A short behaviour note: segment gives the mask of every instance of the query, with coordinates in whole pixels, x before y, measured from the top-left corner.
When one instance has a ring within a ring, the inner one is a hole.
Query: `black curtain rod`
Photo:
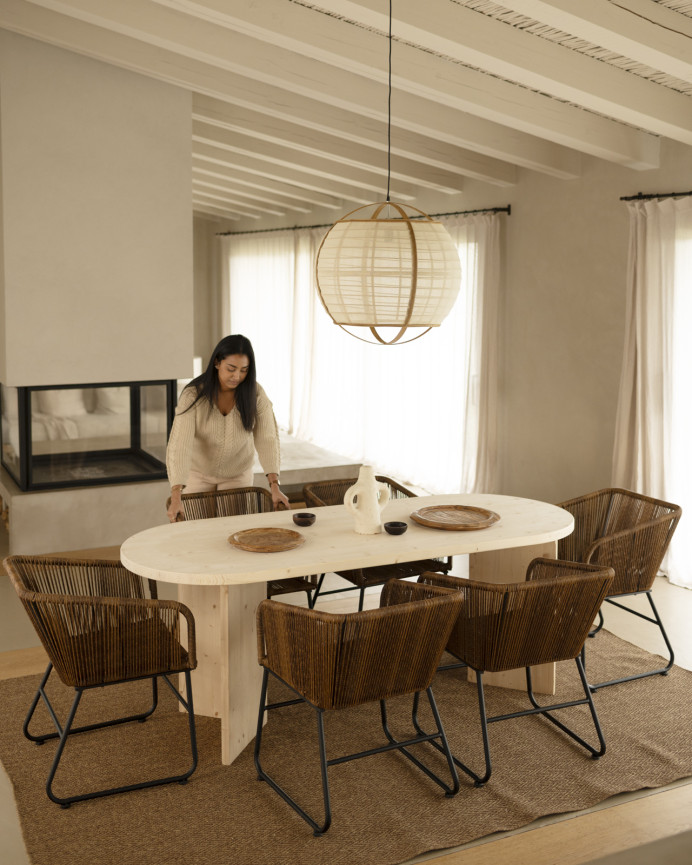
[[[333,223],[323,224],[304,226],[298,225],[282,228],[277,228],[261,229],[245,231],[236,231],[218,232],[216,236],[231,236],[282,231],[290,231],[302,229],[308,230],[322,228],[330,228]],[[449,216],[466,215],[481,213],[506,213],[511,216],[511,204],[504,207],[495,207],[461,211],[431,214],[429,215],[434,218]],[[414,218],[423,218],[421,217],[411,217]]]
[[[692,191],[686,192],[677,192],[665,193],[645,194],[640,192],[636,195],[630,196],[625,196],[620,198],[621,201],[645,200],[674,197],[684,197],[692,195]]]

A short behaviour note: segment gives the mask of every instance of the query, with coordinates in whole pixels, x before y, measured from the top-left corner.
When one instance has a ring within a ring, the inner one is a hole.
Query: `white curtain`
[[[450,219],[446,225],[459,250],[462,264],[462,286],[456,305],[444,323],[413,343],[394,346],[367,345],[334,326],[319,301],[314,279],[314,262],[323,231],[298,230],[226,237],[230,294],[230,330],[247,334],[257,353],[258,377],[274,403],[278,423],[293,434],[348,457],[374,465],[378,471],[432,492],[493,491],[497,485],[496,426],[500,217],[490,213]]]
[[[629,203],[630,229],[626,339],[616,424],[613,470],[614,484],[682,505],[683,513],[663,566],[671,582],[692,587],[692,405],[690,386],[692,376],[692,197]]]
[[[309,396],[311,365],[310,341],[317,298],[312,290],[313,280],[312,267],[324,230],[303,229],[227,236],[222,238],[225,292],[228,312],[224,326],[224,333],[244,333],[251,341],[256,355],[258,379],[272,400],[279,425],[293,434],[299,424],[304,402]]]

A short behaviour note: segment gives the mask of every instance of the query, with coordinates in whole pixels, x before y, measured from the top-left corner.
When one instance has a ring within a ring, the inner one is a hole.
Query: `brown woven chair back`
[[[338,709],[424,690],[430,685],[451,630],[459,614],[462,602],[460,594],[443,589],[392,580],[384,586],[380,609],[343,614],[334,614],[287,605],[273,601],[262,601],[257,611],[259,663],[268,667],[315,706],[321,709]]]
[[[338,479],[316,482],[304,485],[303,490],[303,497],[307,507],[316,507],[343,504],[345,493],[352,486],[357,483],[357,478]],[[397,499],[415,497],[415,493],[402,486],[390,478],[383,476],[376,476],[376,480],[387,485],[389,489],[391,499]]]
[[[558,541],[558,558],[593,563],[614,568],[615,578],[609,595],[625,594],[649,590],[652,586],[683,510],[677,505],[622,489],[605,489],[560,504],[573,515],[575,522],[574,533]]]
[[[164,601],[146,596],[147,582],[114,561],[86,560],[33,556],[11,556],[4,560],[4,566],[55,670],[64,684],[76,687],[88,687],[134,678],[193,669],[196,665],[194,618],[185,606],[174,601]],[[187,621],[187,648],[181,644],[181,617]]]
[[[271,494],[267,489],[260,487],[241,488],[200,493],[182,494],[181,499],[186,520],[192,520],[273,512],[273,502]],[[317,576],[307,576],[272,580],[267,583],[267,597],[298,592],[306,592],[309,598],[316,587]]]
[[[101,561],[39,556],[14,556],[10,558],[9,576],[21,598],[21,592],[30,592],[102,597],[147,598],[147,584],[142,578],[123,567],[119,562],[106,560]],[[92,567],[95,561],[97,567]]]
[[[536,559],[529,565],[526,583],[489,584],[433,573],[422,574],[419,580],[428,584],[456,589],[463,599],[461,611],[448,643],[449,650],[477,671],[496,672],[575,658],[580,652],[593,621],[612,583],[613,573],[609,568],[551,559]]]
[[[270,491],[261,487],[247,487],[238,489],[222,490],[203,493],[182,494],[181,499],[186,520],[191,520],[270,512],[274,509]]]

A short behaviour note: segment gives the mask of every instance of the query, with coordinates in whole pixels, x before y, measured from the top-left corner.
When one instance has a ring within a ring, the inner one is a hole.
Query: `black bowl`
[[[392,535],[400,535],[406,532],[408,525],[406,522],[398,521],[392,521],[384,523],[384,527],[386,532]]]
[[[300,512],[293,515],[293,521],[296,525],[305,527],[310,526],[314,523],[316,519],[316,515],[314,513]]]

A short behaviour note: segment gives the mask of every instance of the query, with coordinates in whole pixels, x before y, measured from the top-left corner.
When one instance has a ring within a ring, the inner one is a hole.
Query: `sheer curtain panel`
[[[256,354],[258,380],[272,400],[278,424],[291,433],[295,432],[308,399],[312,369],[310,345],[316,306],[321,306],[313,288],[313,263],[323,234],[323,230],[303,229],[227,236],[222,238],[225,273],[224,278],[228,309],[227,333],[244,333],[251,341]]]
[[[692,587],[692,403],[690,397],[690,371],[692,367],[692,341],[689,336],[692,319],[692,196],[687,198],[629,202],[630,232],[626,337],[616,424],[613,469],[614,484],[667,500],[682,506],[683,516],[662,566],[672,583]]]

